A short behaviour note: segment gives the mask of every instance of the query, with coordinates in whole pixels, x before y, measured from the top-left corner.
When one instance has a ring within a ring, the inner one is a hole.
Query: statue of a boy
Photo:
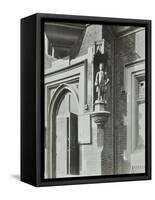
[[[96,91],[98,94],[98,101],[104,101],[102,102],[107,103],[105,93],[106,95],[107,89],[107,85],[109,82],[109,78],[107,77],[107,73],[108,72],[104,71],[104,65],[105,64],[101,63],[99,65],[99,71],[97,72],[95,81]]]

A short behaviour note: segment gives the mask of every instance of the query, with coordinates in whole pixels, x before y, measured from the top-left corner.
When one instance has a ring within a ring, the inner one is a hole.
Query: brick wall
[[[104,146],[102,154],[102,174],[104,174],[108,175],[113,174],[114,170],[113,147],[113,105],[113,86],[112,88],[113,82],[113,77],[114,59],[114,38],[109,31],[107,26],[102,26],[102,37],[104,38],[105,42],[105,52],[107,55],[106,70],[110,81],[108,89],[107,98],[108,103],[106,109],[110,112],[110,116],[105,126],[104,139]]]
[[[114,81],[114,126],[115,154],[115,172],[120,174],[129,172],[130,164],[128,160],[125,161],[123,158],[124,157],[124,153],[127,147],[127,128],[125,124],[125,120],[124,120],[127,114],[127,99],[126,94],[124,91],[124,68],[127,63],[133,62],[137,60],[138,59],[144,59],[145,57],[145,34],[144,30],[141,30],[141,31],[128,35],[116,40],[115,43],[115,52]]]

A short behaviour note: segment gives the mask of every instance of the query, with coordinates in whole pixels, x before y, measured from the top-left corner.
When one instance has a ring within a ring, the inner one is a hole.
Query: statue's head
[[[100,63],[99,66],[100,71],[103,71],[104,67],[104,63]]]

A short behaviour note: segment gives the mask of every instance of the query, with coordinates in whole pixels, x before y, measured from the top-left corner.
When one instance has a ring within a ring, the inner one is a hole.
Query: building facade
[[[145,172],[145,29],[141,27],[104,25],[96,24],[51,23],[47,22],[44,28],[44,69],[45,101],[45,169],[44,174],[45,178],[56,178],[78,176],[90,176],[120,174],[141,173]],[[103,71],[107,74],[109,81],[106,92],[106,99],[105,110],[110,113],[106,123],[100,128],[104,130],[102,136],[99,132],[97,125],[92,118],[92,114],[95,110],[95,103],[98,98],[95,83],[96,74],[99,70],[100,63],[104,64]]]

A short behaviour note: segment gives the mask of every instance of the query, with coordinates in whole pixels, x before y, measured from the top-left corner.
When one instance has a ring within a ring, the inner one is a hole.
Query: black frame
[[[53,186],[58,185],[81,184],[125,181],[146,180],[151,180],[151,20],[127,19],[111,18],[67,15],[45,14],[38,13],[21,19],[21,181],[37,186]],[[54,21],[90,23],[114,25],[125,25],[142,26],[146,28],[146,34],[145,38],[146,44],[145,48],[146,56],[146,121],[146,129],[147,133],[146,140],[146,173],[140,174],[131,174],[115,175],[69,178],[43,179],[44,157],[44,153],[43,149],[44,141],[44,80],[44,51],[43,28],[44,21]]]

